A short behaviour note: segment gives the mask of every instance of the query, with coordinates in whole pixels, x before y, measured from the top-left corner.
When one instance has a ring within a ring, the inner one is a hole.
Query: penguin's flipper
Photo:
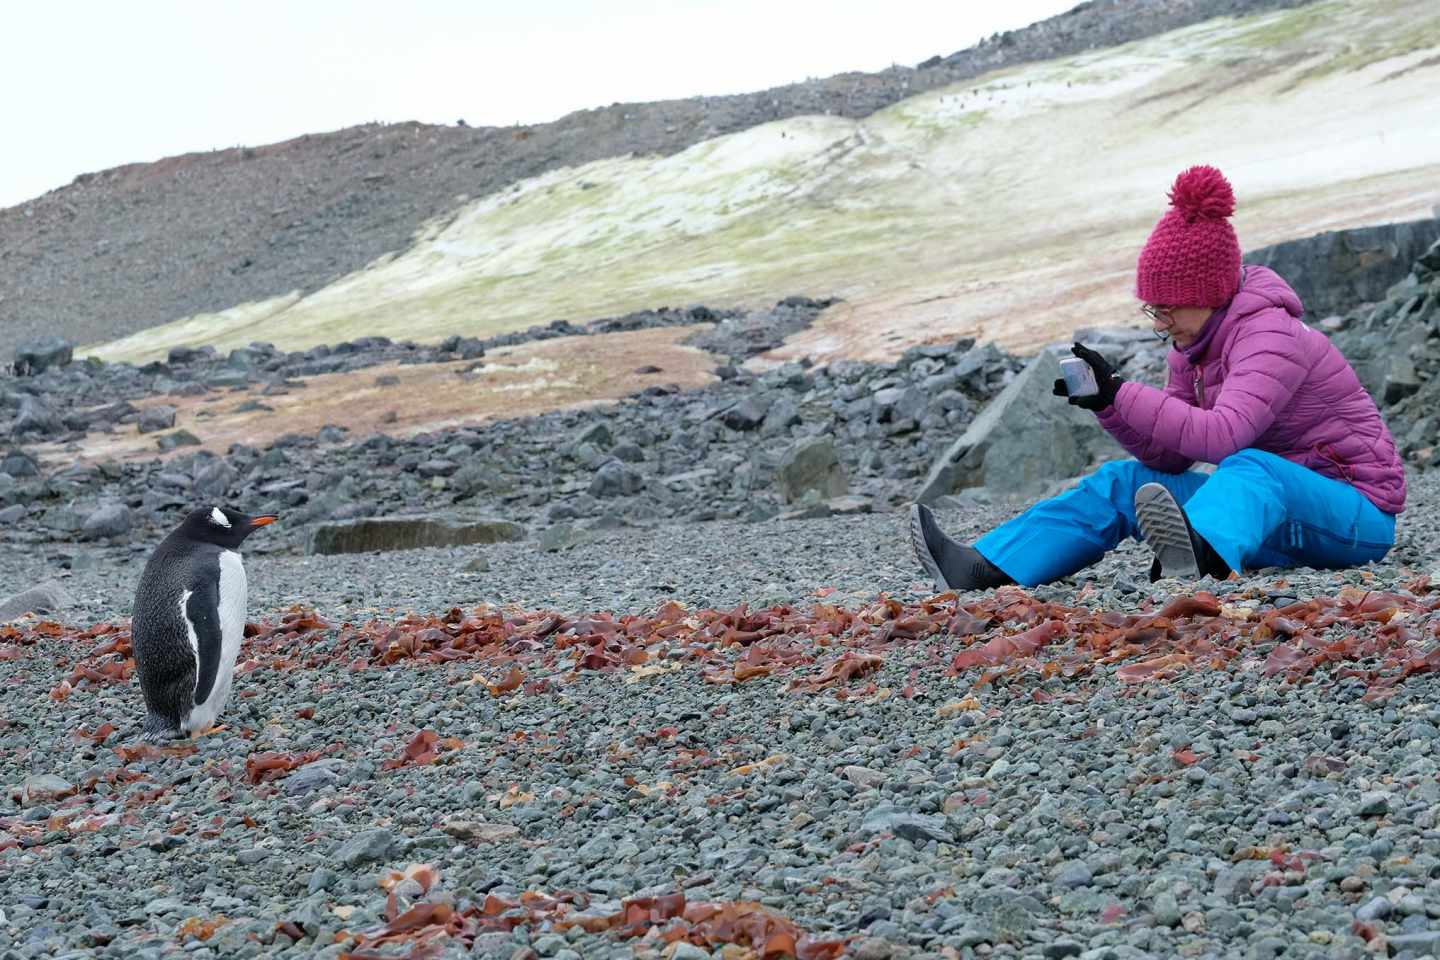
[[[191,643],[195,648],[197,667],[193,700],[196,706],[205,703],[211,695],[217,675],[222,651],[222,636],[218,613],[218,581],[206,579],[197,584],[186,600],[185,613]]]

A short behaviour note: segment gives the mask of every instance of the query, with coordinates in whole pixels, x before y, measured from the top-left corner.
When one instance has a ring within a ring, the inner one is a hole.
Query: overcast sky
[[[593,0],[419,0],[406,4],[382,0],[136,0],[129,2],[51,0],[7,5],[3,21],[6,41],[0,69],[5,136],[0,153],[0,208],[64,185],[81,173],[198,150],[267,143],[372,121],[500,125],[549,121],[573,110],[618,102],[744,92],[849,70],[874,70],[958,51],[995,32],[1020,27],[1067,10],[1079,0]]]

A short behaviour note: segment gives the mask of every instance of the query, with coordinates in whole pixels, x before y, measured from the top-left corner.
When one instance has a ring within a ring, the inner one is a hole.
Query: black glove
[[[1100,412],[1112,406],[1119,388],[1124,381],[1115,373],[1109,363],[1098,353],[1077,342],[1072,345],[1072,354],[1086,362],[1091,367],[1098,385],[1098,391],[1095,395],[1083,397],[1070,397],[1067,385],[1063,378],[1055,379],[1053,391],[1054,395],[1068,398],[1070,404],[1095,412]]]

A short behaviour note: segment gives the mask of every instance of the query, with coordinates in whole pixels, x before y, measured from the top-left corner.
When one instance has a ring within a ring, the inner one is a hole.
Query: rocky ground
[[[1398,545],[1384,563],[1354,571],[1259,571],[1228,583],[1145,582],[1146,553],[1134,543],[1069,581],[1032,591],[931,600],[905,542],[902,513],[597,528],[571,548],[546,554],[537,540],[403,553],[309,557],[256,536],[248,550],[253,624],[226,730],[157,754],[137,744],[140,704],[124,627],[138,570],[161,530],[141,525],[126,544],[88,546],[81,565],[64,543],[16,544],[0,556],[0,583],[57,582],[65,627],[27,619],[0,630],[0,909],[6,956],[749,956],[744,947],[815,957],[1422,956],[1440,949],[1440,770],[1434,754],[1440,609],[1434,590],[1440,473],[1416,474]],[[941,517],[956,535],[971,539],[1010,512],[972,499]]]
[[[0,460],[0,538],[56,552],[57,559],[104,556],[169,527],[195,498],[220,498],[287,518],[275,548],[303,549],[317,524],[366,518],[438,513],[459,520],[498,518],[524,524],[554,547],[608,528],[741,517],[758,521],[797,511],[809,516],[890,508],[909,497],[937,451],[931,446],[957,434],[1021,367],[1022,360],[970,341],[920,348],[889,364],[849,363],[810,371],[797,364],[758,374],[737,364],[813,316],[826,302],[795,299],[753,314],[720,315],[700,307],[642,318],[658,324],[710,316],[719,319],[696,339],[714,354],[720,379],[713,387],[686,392],[655,385],[622,402],[399,437],[379,432],[358,438],[329,426],[312,435],[283,434],[264,449],[234,446],[223,456],[187,447],[197,438],[187,429],[172,429],[173,408],[131,403],[158,394],[252,390],[257,405],[275,391],[304,390],[304,375],[365,367],[400,357],[409,363],[449,360],[466,351],[483,358],[483,344],[449,350],[402,344],[348,344],[286,356],[255,348],[226,356],[179,356],[164,364],[71,364],[9,381],[0,398],[12,415],[10,432],[21,442]],[[104,431],[153,432],[157,457],[133,463],[68,463],[63,445],[47,464],[31,453],[37,440],[76,447]],[[1134,361],[1155,371],[1160,345],[1152,340]]]
[[[161,752],[141,748],[125,621],[141,554],[66,576],[68,628],[27,621],[0,630],[0,864],[1,956],[751,956],[898,956],[1420,956],[1440,950],[1440,768],[1434,755],[1440,598],[1421,577],[1434,563],[1440,474],[1418,476],[1397,547],[1385,563],[1352,572],[1262,571],[1225,583],[1144,582],[1145,554],[1133,544],[1073,579],[1034,591],[928,600],[896,514],[752,524],[733,521],[611,531],[558,555],[527,543],[348,557],[249,556],[252,622],[226,730]],[[52,572],[38,553],[0,556],[0,581],[29,583]],[[977,505],[941,516],[958,535],[974,536],[1005,513]]]
[[[57,337],[36,342],[21,358],[29,375],[0,379],[0,429],[13,439],[0,454],[0,542],[35,546],[64,568],[148,541],[195,499],[223,499],[286,518],[274,548],[303,550],[319,525],[371,517],[437,514],[468,521],[495,518],[524,525],[552,550],[602,530],[675,521],[750,520],[890,510],[914,500],[931,465],[1028,362],[972,340],[913,348],[891,363],[845,362],[812,368],[796,363],[758,373],[743,362],[809,324],[830,301],[794,297],[749,313],[695,306],[541,327],[485,341],[453,338],[432,347],[373,338],[288,354],[262,343],[229,352],[176,350],[167,361],[136,365],[69,362],[69,347]],[[237,408],[265,412],[275,394],[306,391],[306,378],[378,366],[466,361],[483,371],[487,350],[537,340],[698,324],[691,341],[713,355],[718,382],[696,391],[656,383],[621,401],[406,435],[390,435],[378,406],[364,436],[333,424],[306,435],[274,426],[265,445],[197,450],[202,417],[176,429],[173,398],[246,398]],[[1424,467],[1440,463],[1434,396],[1440,364],[1440,245],[1431,244],[1379,301],[1316,320],[1352,362],[1385,414],[1407,462]],[[1094,329],[1076,333],[1108,356],[1125,377],[1158,384],[1164,377],[1164,345],[1138,330]],[[152,437],[157,457],[109,463],[85,456],[87,442],[118,434]],[[1005,429],[1056,406],[1043,394],[1011,414]],[[1058,480],[1082,469],[1085,463],[1054,463],[1047,473]],[[973,495],[1003,494],[1010,481]],[[1058,431],[1075,434],[1075,423],[1059,423]]]
[[[77,469],[38,466],[23,442],[4,455],[0,585],[35,590],[0,613],[0,960],[13,957],[753,957],[1418,957],[1440,955],[1439,709],[1440,471],[1416,469],[1395,547],[1383,563],[1348,571],[1258,570],[1225,582],[1146,581],[1147,553],[1133,542],[1078,576],[1035,590],[933,597],[908,551],[901,504],[931,456],[1016,378],[1017,359],[966,343],[916,349],[895,363],[730,372],[713,389],[651,392],[613,406],[410,438],[293,437],[262,450]],[[247,545],[251,624],[225,729],[164,749],[142,747],[127,616],[140,566],[185,503],[220,494],[284,516]],[[1326,325],[1352,344],[1417,468],[1433,457],[1433,428],[1412,405],[1432,387],[1436,250],[1384,300]],[[428,511],[450,519],[497,514],[521,524],[519,542],[332,556],[305,554],[304,542],[350,504],[380,516]],[[943,523],[969,540],[1018,508],[984,491],[944,501]],[[1160,345],[1125,334],[1089,333],[1130,377],[1155,376]],[[47,389],[72,374],[68,368],[9,381],[13,429]],[[164,377],[229,361],[178,357]],[[467,495],[457,481],[468,463],[488,465]],[[128,381],[131,371],[88,370],[90,382]]]
[[[457,208],[460,197],[479,198],[546,171],[632,153],[669,155],[713,137],[791,116],[826,114],[860,118],[915,94],[972,78],[994,69],[1120,44],[1212,18],[1299,5],[1308,0],[1097,0],[1023,29],[998,35],[971,49],[874,74],[848,73],[745,95],[606,106],[580,111],[551,123],[499,128],[405,124],[363,126],[274,144],[192,154],[84,175],[66,187],[0,212],[0,358],[8,361],[12,342],[55,332],[81,344],[99,343],[185,316],[301,291],[308,292],[409,245],[418,227]]]

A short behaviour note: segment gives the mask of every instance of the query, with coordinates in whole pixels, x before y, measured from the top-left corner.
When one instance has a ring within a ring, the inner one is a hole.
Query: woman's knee
[[[1143,465],[1138,460],[1131,458],[1120,459],[1108,461],[1096,469],[1090,476],[1126,483],[1136,482]]]
[[[1277,461],[1283,462],[1283,458],[1271,453],[1253,448],[1244,448],[1222,459],[1217,465],[1217,469],[1233,468],[1244,466],[1257,466],[1267,469]]]

